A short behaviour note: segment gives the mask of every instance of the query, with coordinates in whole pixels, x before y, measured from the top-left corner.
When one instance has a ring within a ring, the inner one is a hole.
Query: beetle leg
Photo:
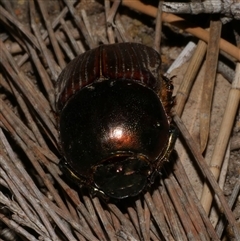
[[[71,167],[68,163],[69,162],[66,162],[64,158],[61,158],[59,165],[60,169],[68,178],[74,182],[79,184],[81,186],[85,184],[87,184],[87,183],[84,178],[85,177],[79,177],[79,175],[74,173],[72,168]]]
[[[167,115],[170,124],[171,120],[171,110],[174,104],[175,103],[174,98],[172,95],[173,91],[173,85],[171,79],[169,79],[165,76],[162,76],[163,80],[163,84],[159,94],[160,100],[161,98],[162,103]]]
[[[164,161],[168,161],[171,154],[174,148],[175,143],[178,136],[179,131],[178,130],[174,125],[170,125],[169,134],[170,132],[170,134],[167,145],[166,146],[160,156],[162,157],[160,158],[159,158],[157,162],[156,168],[158,171]]]

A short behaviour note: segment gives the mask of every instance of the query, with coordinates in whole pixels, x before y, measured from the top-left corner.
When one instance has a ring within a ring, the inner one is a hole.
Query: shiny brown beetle
[[[162,78],[160,74],[160,66],[161,62],[159,54],[151,48],[137,43],[120,43],[109,45],[102,45],[83,54],[73,59],[62,72],[57,82],[56,93],[56,108],[59,115],[59,121],[60,143],[64,158],[61,164],[63,172],[78,184],[88,186],[95,192],[99,192],[109,197],[120,199],[139,194],[147,185],[152,183],[164,161],[168,159],[176,139],[176,129],[170,125],[170,111],[173,103],[172,94],[173,85],[166,77]]]

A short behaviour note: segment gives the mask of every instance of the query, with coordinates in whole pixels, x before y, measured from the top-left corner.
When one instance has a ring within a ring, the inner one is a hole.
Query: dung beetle
[[[87,186],[95,193],[99,192],[107,197],[119,199],[137,195],[150,184],[152,184],[162,165],[169,157],[173,149],[176,138],[176,130],[171,124],[171,108],[173,104],[172,92],[173,88],[171,81],[164,77],[160,73],[161,60],[159,55],[154,49],[138,43],[118,43],[107,45],[101,45],[80,55],[69,63],[59,76],[56,87],[56,108],[59,116],[58,121],[60,140],[60,148],[64,157],[60,165],[64,173],[75,182],[81,186]]]

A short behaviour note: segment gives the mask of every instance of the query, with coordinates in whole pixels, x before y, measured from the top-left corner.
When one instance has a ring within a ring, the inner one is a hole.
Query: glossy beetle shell
[[[160,57],[156,51],[143,45],[135,43],[121,43],[109,45],[102,45],[79,56],[69,63],[59,77],[57,84],[57,91],[56,106],[59,116],[60,145],[65,159],[62,163],[62,170],[72,179],[79,184],[88,186],[93,190],[101,193],[107,196],[120,199],[130,196],[134,196],[141,192],[152,180],[164,160],[169,156],[174,144],[174,136],[169,122],[170,116],[169,112],[172,104],[172,84],[166,79],[162,80],[160,76]]]

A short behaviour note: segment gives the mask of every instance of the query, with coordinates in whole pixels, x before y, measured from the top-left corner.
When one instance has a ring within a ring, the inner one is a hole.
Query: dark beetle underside
[[[159,170],[164,160],[169,157],[175,141],[175,135],[170,126],[170,109],[172,105],[172,85],[167,79],[161,80],[159,75],[160,57],[153,49],[140,44],[132,43],[120,43],[122,44],[104,45],[80,55],[69,64],[60,75],[57,85],[57,100],[56,105],[60,116],[59,121],[60,141],[63,154],[65,159],[62,165],[63,172],[76,182],[90,187],[94,190],[102,193],[107,196],[119,199],[136,195],[143,190]]]

